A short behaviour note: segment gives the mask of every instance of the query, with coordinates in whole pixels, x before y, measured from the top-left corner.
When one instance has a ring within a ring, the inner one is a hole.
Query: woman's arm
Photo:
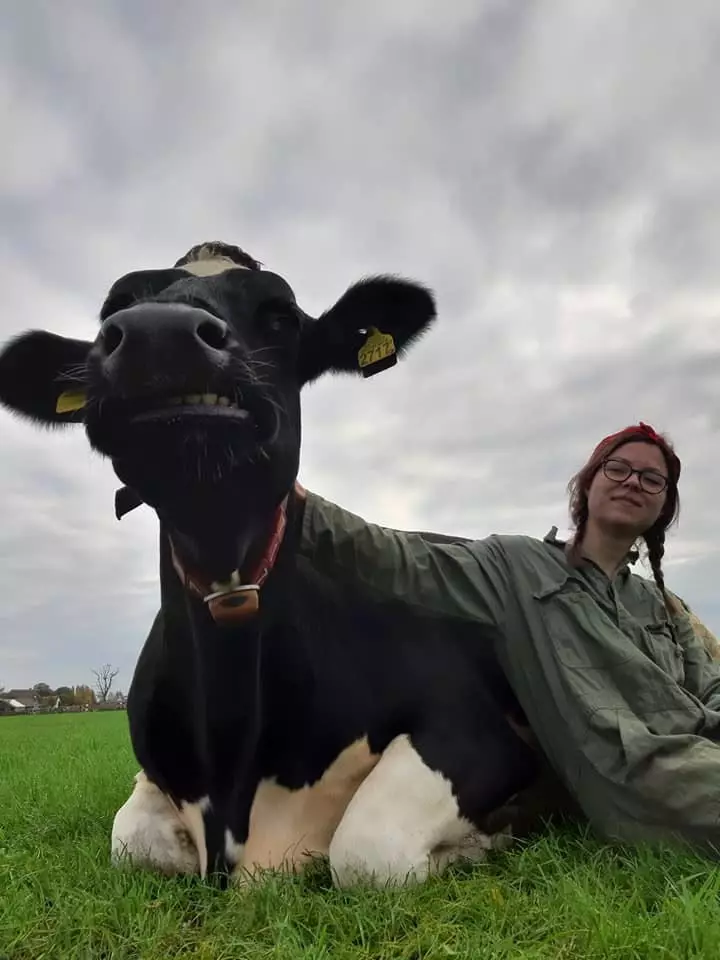
[[[493,624],[501,622],[505,611],[508,580],[505,556],[495,538],[465,543],[435,543],[416,533],[406,533],[367,522],[355,514],[300,488],[299,493],[305,501],[299,550],[319,571],[381,598],[392,598],[428,614]]]

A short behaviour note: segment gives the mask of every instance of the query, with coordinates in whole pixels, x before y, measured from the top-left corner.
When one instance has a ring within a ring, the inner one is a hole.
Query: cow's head
[[[386,276],[366,279],[349,288],[336,304],[316,319],[302,311],[289,284],[236,247],[212,242],[195,247],[172,268],[144,270],[125,275],[113,284],[100,312],[100,329],[94,341],[69,339],[44,331],[26,332],[9,343],[0,355],[0,403],[40,424],[58,426],[83,421],[92,448],[111,459],[116,474],[177,533],[193,560],[217,578],[237,566],[292,486],[300,463],[300,388],[327,372],[365,373],[388,364],[413,341],[435,318],[432,294],[418,284]],[[379,333],[387,338],[373,354]]]

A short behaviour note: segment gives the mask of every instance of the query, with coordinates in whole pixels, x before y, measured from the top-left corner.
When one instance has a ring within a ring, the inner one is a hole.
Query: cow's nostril
[[[214,349],[219,350],[225,346],[227,341],[227,326],[222,320],[204,320],[198,326],[196,332],[197,337],[204,343]]]
[[[106,356],[110,356],[120,345],[124,337],[122,329],[116,324],[106,322],[103,332],[103,339]]]

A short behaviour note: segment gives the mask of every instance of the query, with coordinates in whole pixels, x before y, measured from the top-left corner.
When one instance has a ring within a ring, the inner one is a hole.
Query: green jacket
[[[720,849],[720,664],[712,660],[683,612],[669,616],[656,584],[623,568],[612,581],[590,561],[576,569],[567,562],[563,545],[552,532],[542,541],[524,536],[493,536],[465,543],[432,543],[419,534],[405,533],[372,524],[309,492],[303,520],[300,552],[321,571],[371,596],[399,598],[420,613],[480,623],[495,637],[500,659],[542,749],[595,828],[607,837],[627,841],[683,841],[714,857]]]

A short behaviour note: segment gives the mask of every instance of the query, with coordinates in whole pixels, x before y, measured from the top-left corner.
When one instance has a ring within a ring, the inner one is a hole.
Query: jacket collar
[[[625,578],[631,574],[630,566],[635,564],[639,559],[639,550],[634,546],[627,554],[624,565],[618,569],[618,576]],[[543,542],[560,549],[564,550],[569,541],[560,539],[557,535],[558,531],[557,526],[553,525],[543,539]],[[592,561],[588,561],[593,567]]]

